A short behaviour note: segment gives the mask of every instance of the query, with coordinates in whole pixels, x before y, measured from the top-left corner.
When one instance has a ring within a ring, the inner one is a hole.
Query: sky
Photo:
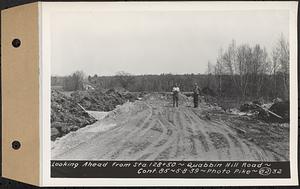
[[[238,45],[246,43],[252,45],[259,44],[265,47],[270,53],[281,34],[288,39],[289,31],[289,22],[288,11],[273,10],[237,11],[163,11],[106,11],[66,12],[53,14],[51,18],[51,74],[59,76],[68,75],[78,70],[84,71],[86,75],[114,75],[121,70],[135,75],[144,74],[152,74],[171,73],[175,74],[194,73],[205,73],[208,61],[215,63],[220,48],[226,49],[233,38]]]

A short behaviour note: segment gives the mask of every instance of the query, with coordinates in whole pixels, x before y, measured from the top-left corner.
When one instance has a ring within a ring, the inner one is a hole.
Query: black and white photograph
[[[40,187],[195,187],[262,187],[299,186],[299,177],[298,86],[298,2],[294,1],[106,1],[9,1],[1,4],[1,56],[2,122],[1,126],[2,150],[2,177],[6,178],[9,186],[13,181]]]
[[[291,72],[291,32],[290,13],[289,9],[246,8],[239,4],[239,8],[201,8],[201,2],[196,6],[187,3],[183,6],[161,3],[148,4],[144,2],[131,7],[129,3],[105,3],[80,10],[76,5],[73,11],[57,11],[46,18],[48,22],[49,37],[47,58],[51,63],[51,114],[50,118],[51,134],[51,161],[113,161],[120,162],[125,161],[200,162],[204,161],[269,162],[289,162],[291,157],[291,126],[290,122]]]
[[[50,3],[44,2],[41,9],[42,13],[42,70],[44,77],[42,84],[43,116],[43,161],[45,178],[43,183],[80,186],[84,183],[90,186],[119,186],[125,183],[126,186],[182,186],[267,185],[271,182],[275,185],[289,185],[297,183],[297,138],[298,133],[297,120],[297,45],[297,8],[296,3],[272,2],[225,2],[140,2]]]

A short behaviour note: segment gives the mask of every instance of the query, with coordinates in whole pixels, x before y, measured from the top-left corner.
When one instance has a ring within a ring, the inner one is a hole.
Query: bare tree
[[[75,90],[82,90],[84,86],[83,85],[86,78],[85,79],[85,75],[83,71],[75,71],[77,72],[73,73],[72,77],[75,83]]]
[[[236,62],[236,43],[233,39],[232,42],[228,47],[227,51],[224,53],[222,58],[226,69],[227,73],[231,74],[233,76],[235,73],[234,66]]]
[[[134,77],[129,73],[122,71],[116,73],[116,78],[119,83],[123,88],[128,89],[129,85],[134,83]]]
[[[226,74],[230,75],[233,83],[235,87],[239,92],[242,99],[243,101],[246,95],[246,90],[248,86],[248,77],[247,72],[248,70],[246,65],[250,63],[251,53],[251,48],[247,45],[242,45],[237,47],[236,44],[235,40],[232,40],[231,44],[228,47],[227,51],[223,54],[222,59]]]
[[[236,71],[238,81],[236,82],[238,85],[239,90],[241,94],[242,99],[244,100],[246,96],[246,93],[249,82],[249,65],[251,65],[252,61],[252,51],[249,45],[245,44],[243,45],[242,45],[237,48],[236,59],[235,65],[234,63],[235,69],[235,73]]]
[[[276,76],[278,72],[281,72],[283,76],[284,92],[283,94],[285,98],[288,98],[289,90],[289,42],[285,39],[283,35],[282,34],[276,45],[273,49],[272,54],[273,61],[272,64],[273,71],[273,75],[274,81],[273,79],[275,89],[274,90],[275,94],[278,95],[277,90]]]
[[[69,76],[64,79],[63,86],[64,90],[69,91],[79,90],[83,90],[84,88],[83,84],[84,86],[85,75],[83,71],[77,71],[75,72]]]
[[[210,61],[208,61],[206,73],[207,74],[206,81],[206,87],[210,88],[212,80],[213,80],[213,75],[212,77],[214,66]]]
[[[226,73],[230,75],[234,84],[238,89],[239,87],[239,85],[238,80],[236,76],[236,70],[238,69],[235,69],[237,62],[237,49],[235,40],[232,40],[231,44],[228,47],[227,52],[226,50],[222,57],[223,65],[224,63]]]
[[[220,48],[218,58],[217,56],[217,61],[215,66],[214,69],[216,79],[218,83],[218,85],[217,90],[219,95],[221,95],[222,91],[222,77],[225,73],[225,70],[223,61],[222,56],[223,56],[223,52],[222,48]]]
[[[257,98],[260,96],[263,83],[265,76],[265,74],[267,74],[269,69],[269,65],[268,56],[267,52],[265,48],[261,48],[259,44],[255,45],[252,51],[252,60],[250,65],[249,63],[249,70],[248,70],[251,75],[251,83],[252,85],[251,89],[256,98]]]
[[[235,87],[239,92],[243,101],[249,92],[249,86],[253,94],[258,97],[260,93],[262,86],[264,75],[268,67],[268,63],[267,58],[268,57],[266,49],[263,49],[258,45],[252,48],[247,44],[236,46],[234,39],[223,54],[221,54],[221,58],[217,58],[216,71],[219,72],[224,68],[225,73],[230,75]],[[219,85],[220,87],[220,80]]]

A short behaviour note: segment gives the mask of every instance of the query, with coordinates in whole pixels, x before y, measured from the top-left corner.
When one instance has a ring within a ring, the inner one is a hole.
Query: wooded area
[[[288,100],[289,96],[289,43],[282,35],[269,55],[266,49],[258,44],[252,47],[248,44],[237,45],[234,40],[230,43],[226,49],[220,49],[215,65],[210,62],[207,63],[207,69],[205,74],[188,74],[176,75],[169,73],[165,73],[158,75],[132,75],[123,71],[118,73],[114,76],[100,76],[96,75],[90,76],[86,76],[82,71],[78,71],[69,76],[63,77],[52,77],[51,82],[52,86],[62,86],[65,91],[83,90],[85,85],[90,85],[96,88],[110,89],[109,88],[121,87],[133,92],[161,92],[170,91],[174,84],[178,82],[181,91],[192,91],[194,83],[198,83],[204,93],[214,96],[221,97],[229,97],[238,98],[242,100],[248,99],[259,98],[272,99],[277,97]]]

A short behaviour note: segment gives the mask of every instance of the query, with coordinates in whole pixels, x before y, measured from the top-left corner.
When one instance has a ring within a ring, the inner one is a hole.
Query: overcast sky
[[[220,47],[226,48],[233,38],[237,44],[248,43],[251,45],[259,44],[266,47],[269,53],[282,33],[287,39],[289,30],[288,11],[166,11],[142,11],[102,12],[95,12],[59,13],[53,15],[51,19],[51,67],[52,75],[67,75],[77,70],[82,70],[88,75],[98,74],[99,75],[113,75],[119,71],[124,71],[133,74],[152,74],[171,73],[175,74],[192,73],[205,73],[208,61],[215,63]]]

